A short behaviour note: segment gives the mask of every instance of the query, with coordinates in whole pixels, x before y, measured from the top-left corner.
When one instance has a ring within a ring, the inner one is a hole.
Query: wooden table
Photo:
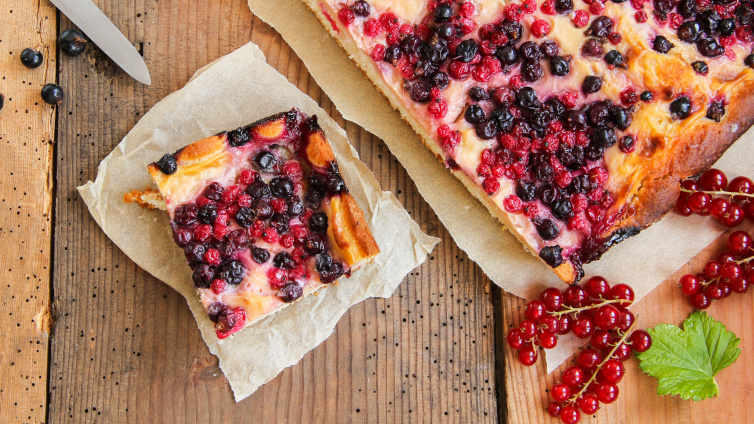
[[[56,36],[72,24],[46,1],[0,0],[0,92],[7,97],[0,115],[0,239],[4,248],[0,252],[2,312],[0,316],[0,423],[43,422],[465,422],[557,422],[546,416],[547,392],[558,372],[546,377],[543,360],[531,368],[522,367],[503,344],[507,328],[521,321],[524,301],[502,292],[460,251],[384,142],[342,118],[293,52],[275,31],[251,14],[243,0],[98,0],[98,5],[143,53],[155,83],[148,87],[136,83],[91,46],[80,58],[65,57],[56,52]],[[392,191],[426,232],[443,239],[428,261],[409,275],[390,299],[370,299],[350,309],[329,339],[246,400],[234,404],[230,388],[202,340],[183,298],[131,262],[98,228],[74,188],[96,176],[97,165],[151,106],[183,85],[198,68],[252,40],[261,47],[271,65],[314,99],[347,130],[350,140],[385,189]],[[639,372],[635,361],[630,361],[619,400],[584,422],[701,422],[754,422],[754,412],[744,403],[753,393],[754,332],[751,294],[737,295],[715,304],[709,311],[743,339],[741,359],[718,376],[722,397],[698,403],[655,395],[655,380]],[[718,240],[635,308],[645,326],[665,322],[679,324],[691,310],[675,287],[678,274],[697,270],[723,248]],[[40,101],[39,89],[46,83],[57,82],[67,91],[64,103],[55,109]],[[43,67],[26,70],[17,58],[23,48],[37,46],[46,55]]]

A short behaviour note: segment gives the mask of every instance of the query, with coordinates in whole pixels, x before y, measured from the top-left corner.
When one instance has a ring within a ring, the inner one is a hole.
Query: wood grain
[[[754,392],[754,381],[749,377],[753,374],[754,346],[754,299],[750,291],[744,294],[734,294],[715,303],[706,311],[741,338],[741,354],[736,362],[719,373],[716,379],[721,389],[719,397],[699,402],[685,400],[672,396],[657,396],[656,391],[656,379],[641,372],[635,357],[626,362],[626,375],[619,385],[620,396],[614,404],[602,406],[595,416],[582,421],[593,423],[613,423],[617,422],[658,424],[667,422],[688,423],[708,423],[712,422],[739,423],[754,422],[754,413],[747,405],[747,394]],[[551,400],[545,391],[559,382],[561,373],[569,366],[574,365],[573,358],[549,375],[545,375],[545,363],[540,360],[535,366],[525,367],[519,363],[515,351],[506,347],[506,382],[508,417],[509,423],[550,422],[560,422],[549,417],[545,409]],[[661,323],[681,325],[693,309],[677,287],[679,277],[685,274],[701,272],[705,264],[725,250],[725,244],[729,230],[639,302],[631,309],[637,315],[639,328],[649,328]],[[524,319],[525,301],[506,294],[503,299],[504,325],[506,330]],[[742,228],[751,231],[754,226],[749,223]]]
[[[50,307],[51,230],[53,145],[56,117],[55,109],[41,101],[40,90],[45,84],[56,82],[56,11],[46,2],[5,2],[0,12],[0,91],[5,97],[5,106],[0,112],[0,169],[0,242],[4,247],[0,259],[0,268],[3,273],[0,295],[2,302],[0,323],[0,422],[43,422],[45,418]],[[36,69],[27,69],[20,61],[20,53],[27,47],[35,48],[44,54],[44,63]]]
[[[59,123],[58,198],[56,228],[55,298],[60,314],[57,336],[53,339],[49,421],[162,422],[492,422],[497,420],[494,355],[493,311],[488,279],[451,242],[442,243],[425,265],[413,272],[390,299],[370,299],[352,308],[328,340],[245,401],[234,403],[228,384],[203,342],[183,298],[133,265],[98,229],[74,188],[95,177],[97,164],[156,101],[185,84],[195,70],[250,40],[260,45],[270,64],[320,104],[346,128],[350,139],[385,189],[392,190],[428,234],[451,239],[400,166],[381,141],[355,125],[345,122],[309,75],[302,63],[273,30],[253,17],[242,0],[212,2],[165,0],[137,2],[99,2],[102,8],[135,44],[141,44],[155,84],[147,88],[132,81],[93,49],[80,59],[67,59],[60,72],[61,84],[73,93],[60,110],[67,118]],[[70,25],[63,20],[61,30]]]
[[[546,390],[567,366],[546,377],[542,360],[534,367],[522,367],[504,341],[507,329],[522,321],[524,301],[498,290],[455,244],[384,143],[355,124],[345,121],[278,33],[251,15],[244,0],[129,0],[94,0],[144,55],[155,83],[148,88],[133,81],[92,45],[80,58],[56,57],[55,36],[72,25],[46,2],[0,1],[0,90],[7,98],[0,116],[0,206],[0,241],[13,248],[0,252],[0,265],[5,277],[0,287],[4,312],[0,316],[0,423],[10,422],[297,422],[308,423],[335,422],[556,422],[543,410],[549,401]],[[350,140],[385,189],[392,191],[427,233],[444,239],[425,264],[411,273],[390,299],[369,299],[348,311],[331,337],[246,400],[235,404],[228,384],[201,338],[183,297],[136,266],[106,238],[89,215],[75,188],[96,176],[97,165],[154,103],[183,86],[198,68],[252,40],[262,48],[270,64],[321,105],[347,131]],[[752,389],[752,295],[734,295],[713,305],[708,311],[742,338],[742,358],[717,376],[722,397],[698,403],[655,395],[656,383],[629,360],[619,400],[583,422],[659,423],[754,422],[745,402]],[[680,274],[697,270],[723,247],[721,238],[636,306],[643,327],[665,322],[680,324],[691,310],[675,286]],[[38,99],[42,84],[59,81],[68,95],[57,111]],[[46,64],[33,71],[21,66],[17,56],[23,48],[37,46],[45,52]],[[56,318],[51,340],[45,330],[52,315]]]

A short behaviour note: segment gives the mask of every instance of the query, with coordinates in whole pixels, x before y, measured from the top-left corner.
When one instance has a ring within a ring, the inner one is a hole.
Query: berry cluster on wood
[[[562,382],[552,387],[550,393],[554,401],[548,405],[548,411],[551,416],[560,418],[563,423],[578,423],[582,414],[594,414],[601,404],[610,404],[616,400],[619,392],[617,385],[625,373],[623,362],[632,356],[632,351],[643,352],[651,348],[652,338],[646,331],[635,329],[636,317],[627,309],[634,301],[634,292],[628,285],[622,284],[611,286],[603,277],[593,276],[582,286],[578,285],[570,286],[564,291],[551,287],[542,291],[538,299],[528,302],[525,311],[526,320],[508,332],[507,341],[510,347],[518,350],[518,356],[521,363],[528,366],[533,365],[538,357],[538,345],[549,350],[557,345],[558,336],[571,333],[580,338],[590,338],[590,347],[580,352],[577,359],[577,364],[565,370],[562,376]]]

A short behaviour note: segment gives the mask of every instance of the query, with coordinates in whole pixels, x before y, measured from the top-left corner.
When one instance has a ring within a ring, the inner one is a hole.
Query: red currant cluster
[[[754,182],[746,177],[739,176],[728,182],[727,176],[721,171],[717,169],[709,169],[696,180],[691,179],[681,182],[681,193],[676,205],[676,211],[683,216],[689,216],[694,213],[704,216],[711,215],[728,227],[734,227],[740,225],[744,219],[754,220]]]
[[[652,340],[649,334],[643,330],[633,331],[636,321],[634,315],[627,308],[634,300],[634,292],[628,285],[620,284],[611,287],[604,278],[596,276],[589,279],[584,286],[574,285],[561,292],[558,288],[546,288],[536,300],[528,301],[525,312],[526,320],[508,333],[507,340],[510,347],[518,350],[519,360],[526,366],[536,363],[538,355],[536,345],[548,349],[557,346],[557,336],[573,332],[578,338],[590,338],[590,348],[581,351],[577,359],[577,365],[568,368],[562,375],[562,383],[552,386],[551,393],[554,400],[548,407],[549,415],[559,417],[563,423],[578,423],[581,413],[592,414],[598,410],[600,403],[608,404],[614,402],[619,394],[617,384],[626,372],[622,362],[631,357],[632,351],[643,352],[651,348]]]
[[[754,280],[754,242],[751,235],[744,231],[734,231],[727,239],[727,251],[720,254],[716,260],[709,261],[704,268],[704,272],[695,275],[689,274],[682,276],[680,280],[680,288],[684,294],[690,296],[690,303],[697,309],[702,310],[708,308],[713,301],[727,297],[733,293],[745,293]]]

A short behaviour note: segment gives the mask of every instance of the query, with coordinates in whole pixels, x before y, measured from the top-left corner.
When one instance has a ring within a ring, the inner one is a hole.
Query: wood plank
[[[3,273],[0,295],[3,311],[0,317],[0,422],[44,422],[46,409],[48,348],[50,316],[51,216],[53,183],[52,179],[55,109],[41,100],[40,91],[45,84],[56,82],[56,32],[57,20],[55,10],[48,2],[18,2],[10,0],[0,0],[0,19],[3,23],[0,32],[0,91],[5,97],[5,106],[0,112],[0,173],[3,183],[0,187],[0,243],[7,247],[0,252],[0,267]],[[44,54],[44,63],[36,69],[27,69],[20,61],[20,53],[27,47],[36,48]]]
[[[594,417],[581,422],[600,423],[634,423],[659,424],[668,422],[689,423],[727,422],[732,423],[754,422],[754,414],[748,406],[746,394],[754,392],[754,382],[750,377],[754,371],[754,299],[750,292],[743,294],[734,294],[715,303],[706,311],[741,338],[741,355],[735,363],[715,377],[721,389],[720,397],[700,402],[682,400],[678,397],[656,395],[656,379],[641,372],[636,358],[626,362],[627,374],[619,385],[620,397],[614,404],[602,406]],[[573,365],[572,359],[550,375],[546,375],[544,360],[539,362],[533,367],[523,367],[518,361],[516,352],[506,346],[505,361],[507,400],[509,423],[547,422],[560,422],[549,417],[545,409],[551,400],[545,390],[560,381],[560,375],[569,366]],[[724,250],[728,231],[665,281],[632,309],[638,315],[640,328],[652,327],[660,323],[681,324],[693,310],[686,298],[677,288],[678,280],[683,274],[700,272],[706,263]],[[503,297],[504,323],[506,329],[523,321],[525,301],[507,294]],[[743,226],[750,232],[754,226],[749,223]]]
[[[244,0],[203,1],[153,0],[122,2],[100,0],[99,4],[130,39],[144,44],[144,52],[154,83],[149,89],[136,84],[96,53],[64,63],[60,81],[73,94],[62,110],[66,117],[59,129],[61,147],[58,157],[58,202],[56,237],[55,297],[60,313],[57,334],[52,344],[50,421],[171,422],[354,422],[418,421],[491,422],[497,420],[493,320],[490,284],[479,268],[460,252],[384,143],[352,123],[345,122],[309,75],[303,65],[274,30],[251,16]],[[427,232],[445,239],[425,265],[413,272],[390,299],[370,299],[354,307],[339,323],[333,336],[244,402],[234,403],[228,385],[208,351],[181,296],[142,271],[109,242],[90,217],[74,188],[96,175],[96,165],[115,146],[147,109],[167,94],[181,87],[196,69],[250,40],[258,44],[276,69],[323,106],[347,131],[351,141],[386,190],[392,190]]]

